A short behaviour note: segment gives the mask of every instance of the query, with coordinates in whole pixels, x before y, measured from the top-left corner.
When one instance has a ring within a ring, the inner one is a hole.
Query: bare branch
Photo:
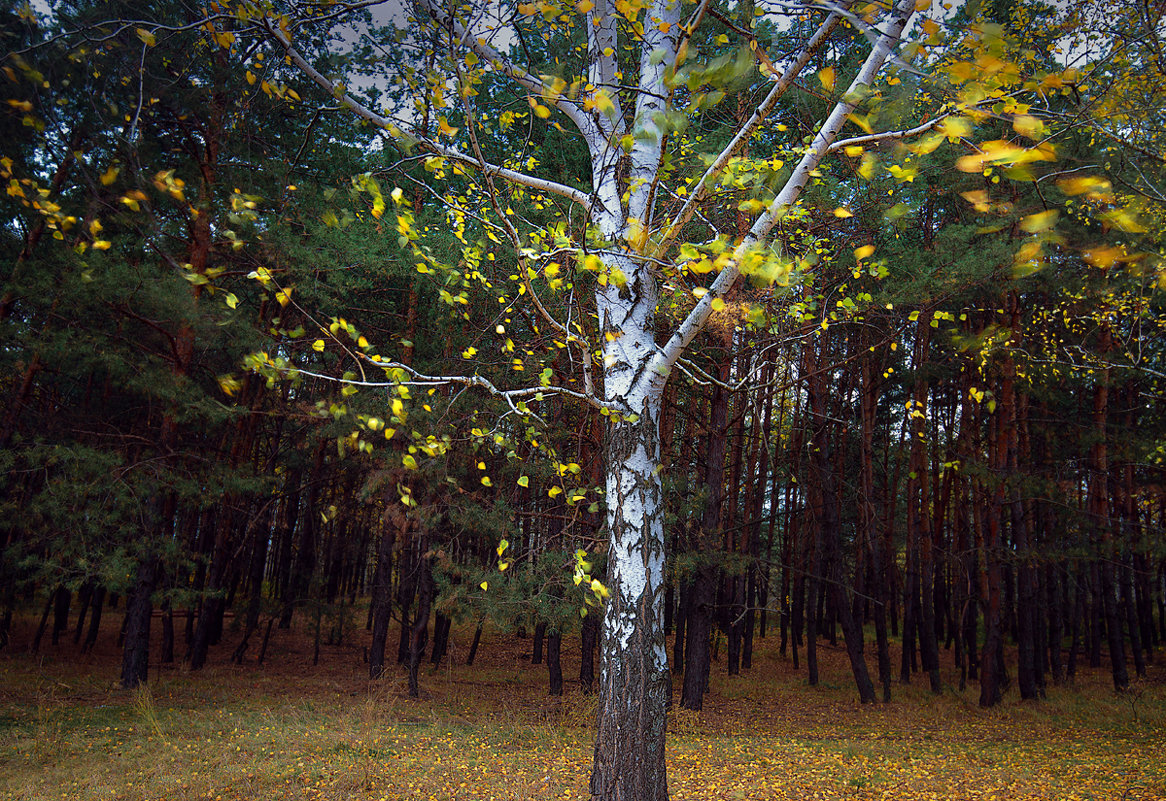
[[[364,357],[367,363],[386,370],[397,369],[405,371],[411,378],[403,381],[377,381],[366,379],[345,379],[294,366],[273,368],[289,377],[299,374],[335,383],[368,388],[390,388],[398,386],[433,387],[454,385],[480,389],[492,396],[505,400],[514,412],[523,415],[533,415],[531,411],[518,408],[517,403],[543,396],[560,395],[583,401],[597,409],[620,413],[629,413],[628,409],[586,393],[560,386],[550,386],[526,387],[508,390],[501,389],[488,379],[477,375],[428,375],[400,362],[377,361]]]

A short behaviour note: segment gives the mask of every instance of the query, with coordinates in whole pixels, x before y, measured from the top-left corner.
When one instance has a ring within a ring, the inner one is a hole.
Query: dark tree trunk
[[[684,672],[680,707],[698,712],[702,707],[704,693],[707,688],[710,669],[710,658],[709,639],[712,632],[712,617],[711,608],[715,598],[715,571],[711,566],[701,565],[692,574],[685,592],[689,609],[686,618]]]
[[[724,495],[724,467],[728,429],[729,392],[724,385],[730,377],[732,358],[726,354],[721,357],[717,373],[721,383],[715,386],[710,404],[708,432],[703,450],[707,456],[704,484],[706,492],[706,503],[699,530],[692,545],[694,550],[704,552],[713,550],[721,544],[722,510]],[[710,660],[709,650],[717,582],[717,570],[707,563],[698,566],[690,579],[688,590],[690,597],[686,628],[684,681],[680,706],[685,709],[700,710],[708,683]]]
[[[872,358],[863,358],[860,377],[860,435],[859,524],[862,528],[861,539],[868,551],[868,591],[872,601],[872,616],[875,630],[878,671],[884,703],[891,702],[892,672],[886,618],[886,578],[874,487],[874,437],[876,425],[878,387],[875,381],[876,366]]]
[[[1100,567],[1095,559],[1090,564],[1090,569],[1088,585],[1089,591],[1089,614],[1088,623],[1089,653],[1089,667],[1095,669],[1100,668],[1102,663],[1101,655],[1102,651],[1101,645],[1104,615],[1102,600]]]
[[[1055,685],[1061,685],[1065,679],[1065,670],[1062,657],[1064,634],[1064,611],[1062,603],[1061,578],[1062,568],[1057,563],[1046,566],[1046,578],[1048,618],[1048,655],[1051,675]]]
[[[275,617],[270,617],[267,622],[259,651],[257,655],[256,664],[262,666],[264,663],[272,631],[275,623],[277,622]]]
[[[135,584],[127,600],[125,616],[125,631],[121,677],[121,686],[126,689],[132,689],[147,681],[148,675],[150,628],[153,609],[152,597],[160,578],[161,566],[156,556],[148,555],[139,563]]]
[[[546,637],[546,662],[548,670],[549,690],[549,696],[561,696],[563,691],[563,680],[560,655],[561,647],[561,635],[556,631],[551,631]]]
[[[581,628],[581,655],[579,679],[580,685],[585,694],[590,694],[594,689],[594,656],[599,637],[599,619],[593,613],[584,618]]]
[[[814,552],[812,574],[807,577],[805,628],[806,638],[805,642],[806,654],[806,662],[808,675],[807,679],[809,686],[817,686],[819,682],[819,675],[817,655],[817,643],[819,615],[817,611],[820,589],[820,582],[816,575],[820,568],[819,548],[816,543],[813,547]],[[815,524],[814,528],[816,533],[818,528]],[[818,539],[817,533],[814,539]]]
[[[986,524],[984,528],[984,541],[979,549],[983,554],[983,570],[980,581],[986,631],[980,664],[980,707],[992,707],[1002,700],[1003,682],[1001,667],[1003,663],[1003,639],[1002,594],[1003,572],[1000,564],[1001,530],[1004,502],[1004,484],[999,482],[992,493],[986,513]],[[989,460],[1001,474],[1005,465],[1002,452],[1000,421],[995,414],[990,419]]]
[[[242,664],[251,637],[258,628],[262,604],[263,578],[267,560],[272,518],[274,508],[272,503],[268,503],[259,514],[249,532],[252,542],[248,571],[249,597],[243,635],[232,656],[234,664]]]
[[[1074,599],[1073,610],[1070,625],[1070,646],[1066,669],[1066,677],[1071,683],[1075,677],[1077,661],[1082,645],[1082,634],[1081,630],[1085,620],[1087,606],[1086,599],[1087,592],[1086,588],[1085,567],[1078,566],[1074,582]]]
[[[94,588],[93,582],[86,581],[81,587],[78,592],[78,602],[80,607],[72,640],[74,645],[79,644],[84,627],[84,623],[88,613],[92,599]]]
[[[375,571],[372,583],[372,595],[370,603],[370,614],[372,618],[372,634],[369,655],[370,678],[374,680],[380,678],[384,673],[385,652],[392,611],[391,579],[392,575],[392,552],[396,534],[393,527],[385,521],[378,545]],[[386,521],[392,513],[385,513]]]
[[[1102,560],[1099,567],[1101,603],[1110,655],[1112,677],[1115,691],[1128,690],[1129,680],[1126,662],[1122,624],[1118,614],[1117,585],[1114,566],[1119,554],[1114,541],[1114,521],[1110,516],[1110,468],[1107,438],[1109,407],[1109,370],[1103,370],[1094,392],[1092,415],[1094,441],[1090,455],[1089,507],[1093,524],[1098,530],[1102,544]],[[1103,325],[1098,348],[1103,353],[1108,350],[1111,339],[1109,329]]]
[[[43,636],[47,629],[49,616],[53,608],[57,592],[55,588],[48,596],[38,625],[32,642],[31,649],[32,653],[38,653]]]
[[[162,636],[161,651],[159,661],[163,664],[170,664],[174,662],[174,648],[175,640],[173,616],[173,612],[169,599],[163,603],[162,624]]]
[[[542,664],[543,658],[543,646],[547,625],[543,622],[538,622],[535,627],[532,643],[532,649],[531,664]]]
[[[90,651],[96,643],[99,632],[106,592],[104,586],[97,585],[94,590],[93,597],[91,601],[91,610],[89,620],[89,627],[81,648],[82,654]]]
[[[291,581],[296,524],[299,517],[300,495],[302,480],[302,468],[296,467],[289,471],[285,485],[285,497],[283,501],[281,513],[281,522],[278,533],[278,548],[275,565],[275,584],[278,598],[282,601],[283,606],[279,620],[279,628],[284,629],[289,628],[294,607],[294,599]]]
[[[320,489],[324,479],[325,456],[327,440],[321,439],[315,450],[313,466],[307,485],[306,499],[298,517],[298,544],[291,570],[288,592],[280,622],[280,628],[288,628],[295,607],[308,600],[316,565],[318,508]]]
[[[72,597],[72,592],[63,585],[59,585],[54,595],[54,619],[51,637],[51,644],[55,646],[59,644],[60,635],[67,630]]]
[[[420,695],[418,677],[419,666],[423,656],[428,634],[428,627],[432,600],[434,593],[434,583],[432,575],[432,567],[428,557],[421,556],[419,568],[420,574],[417,614],[410,631],[409,644],[408,679],[408,692],[410,697],[417,699]]]
[[[682,584],[678,592],[678,608],[674,619],[675,629],[672,658],[673,672],[679,675],[683,674],[685,662],[685,645],[688,617],[691,604],[691,597],[686,583]]]
[[[477,625],[475,631],[465,662],[468,667],[473,664],[481,639],[483,627],[483,621],[479,620]]]
[[[810,411],[813,418],[812,459],[820,507],[818,524],[821,546],[824,551],[833,606],[842,628],[848,656],[862,703],[875,703],[875,693],[864,658],[861,622],[854,619],[851,604],[844,583],[841,544],[841,535],[836,488],[831,457],[824,374],[819,360],[818,369],[808,382],[809,388]]]
[[[438,613],[435,615],[434,634],[434,641],[430,660],[432,665],[439,665],[447,652],[449,634],[451,623],[451,619],[445,615]]]
[[[410,634],[412,627],[410,619],[418,582],[419,560],[416,544],[410,541],[410,535],[406,529],[402,529],[397,532],[403,545],[398,549],[399,557],[399,577],[396,596],[400,619],[400,632],[397,659],[398,664],[408,665]]]
[[[755,562],[751,562],[747,574],[746,581],[744,629],[741,662],[742,668],[748,670],[752,668],[755,621],[756,616],[755,609],[757,605],[757,583],[756,578],[757,570]]]

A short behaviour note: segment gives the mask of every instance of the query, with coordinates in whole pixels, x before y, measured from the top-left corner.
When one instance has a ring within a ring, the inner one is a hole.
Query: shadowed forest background
[[[538,270],[497,238],[488,195],[457,167],[382,136],[302,78],[244,18],[212,24],[184,5],[68,2],[40,19],[28,8],[0,12],[0,291],[0,779],[10,797],[581,798],[596,707],[606,555],[603,411],[549,390],[574,386],[579,351],[540,319],[537,301],[601,339],[579,298],[609,279],[566,246],[581,217],[549,194],[509,192],[496,210],[537,227]],[[998,105],[933,127],[925,145],[889,140],[836,153],[773,236],[790,258],[783,274],[741,281],[715,309],[667,384],[659,423],[667,562],[664,625],[673,680],[668,771],[675,798],[1164,798],[1166,598],[1166,341],[1164,240],[1166,129],[1161,10],[1097,3],[1069,13],[1018,1],[951,12],[944,25],[989,33],[938,58],[942,87],[958,99],[975,74],[1000,80]],[[688,85],[708,92],[673,135],[670,166],[700,165],[754,109],[767,87],[727,15],[707,26],[712,59]],[[527,164],[571,187],[589,179],[588,155],[543,105],[488,76],[478,90],[504,110],[474,135],[483,160]],[[737,239],[795,155],[778,137],[759,136],[699,206],[698,223]],[[775,130],[812,133],[839,75],[860,62],[863,33],[843,25],[771,115]],[[660,324],[685,317],[720,267],[718,241],[682,246],[685,271],[661,278]],[[446,380],[386,381],[375,365],[387,360],[422,376],[472,375],[548,388],[518,402]],[[913,125],[912,94],[925,79],[905,68],[880,87],[879,130]],[[329,53],[334,30],[304,26],[319,69],[360,73],[366,52]],[[474,128],[436,104],[416,109],[420,127],[451,139]],[[533,35],[523,56],[549,70],[572,33]],[[756,23],[753,48],[787,54],[792,30]],[[1066,69],[1057,48],[1104,54]],[[369,84],[373,99],[400,103],[404,88]]]

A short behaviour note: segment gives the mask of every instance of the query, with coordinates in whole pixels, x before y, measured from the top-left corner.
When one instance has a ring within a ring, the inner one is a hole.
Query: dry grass
[[[149,688],[127,693],[115,688],[119,656],[110,641],[95,655],[79,657],[69,645],[45,649],[39,657],[19,652],[20,636],[0,657],[0,797],[8,799],[361,799],[472,799],[586,799],[595,702],[570,685],[563,699],[547,698],[545,668],[528,663],[530,641],[488,635],[472,668],[462,665],[471,632],[455,630],[452,661],[423,673],[423,699],[407,699],[402,674],[370,684],[361,658],[364,640],[324,650],[319,666],[311,666],[311,643],[304,632],[277,632],[265,667],[229,665],[230,643],[217,648],[208,667],[195,674],[174,666],[154,666]],[[703,713],[671,712],[668,769],[673,799],[700,799],[1166,799],[1166,669],[1157,664],[1135,694],[1115,696],[1104,671],[1085,671],[1074,688],[1051,688],[1047,701],[1023,704],[1011,696],[996,710],[979,710],[973,690],[932,695],[921,686],[895,686],[895,702],[870,708],[858,705],[843,652],[822,646],[822,683],[814,689],[778,655],[774,637],[762,642],[751,673],[731,678],[716,672]],[[577,670],[577,654],[565,649],[564,669]],[[112,640],[118,621],[112,615],[104,640]]]

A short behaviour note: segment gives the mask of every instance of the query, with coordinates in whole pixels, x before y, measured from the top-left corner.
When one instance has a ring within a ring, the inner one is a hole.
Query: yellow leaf
[[[990,210],[989,199],[989,192],[985,189],[962,192],[961,196],[971,203],[977,212],[986,212]]]
[[[484,581],[479,584],[480,588],[484,591],[488,590],[488,581]]]
[[[279,290],[276,294],[276,300],[280,303],[281,307],[285,307],[290,302],[291,294],[294,289],[290,287],[285,289]]]
[[[602,90],[595,93],[593,101],[596,108],[606,116],[610,117],[614,115],[615,111],[614,103],[609,95]]]
[[[859,261],[871,255],[875,252],[875,246],[871,244],[868,244],[855,249],[854,254],[855,258]]]
[[[414,470],[418,469],[418,465],[415,459],[412,455],[407,454],[403,456],[402,461],[403,465],[410,470]]]
[[[556,485],[551,487],[548,491],[548,496],[552,498],[562,493],[562,488]]]
[[[1098,246],[1085,251],[1083,255],[1084,260],[1091,265],[1103,269],[1108,269],[1123,256],[1122,252],[1120,248],[1109,246]]]
[[[1057,186],[1066,194],[1075,196],[1084,193],[1088,193],[1089,198],[1102,200],[1109,199],[1112,194],[1112,186],[1108,180],[1097,176],[1085,176],[1065,178],[1057,181]]]
[[[452,138],[457,135],[458,129],[451,126],[444,115],[442,115],[439,120],[439,131],[444,135]]]
[[[833,91],[836,81],[836,70],[832,67],[826,67],[818,73],[819,80],[826,91],[830,92]]]
[[[968,136],[972,130],[972,125],[970,120],[965,117],[946,117],[939,125],[937,129],[940,133],[947,137],[950,142],[957,142],[960,138]]]
[[[1135,214],[1132,210],[1125,208],[1111,210],[1100,215],[1101,219],[1110,225],[1124,232],[1131,233],[1139,233],[1146,232],[1147,228],[1138,220]]]
[[[1027,216],[1021,220],[1020,226],[1023,231],[1030,233],[1036,233],[1047,230],[1055,224],[1059,214],[1057,210],[1050,210],[1038,213]]]
[[[517,480],[518,485],[525,488],[529,486],[529,478],[525,475],[521,475]]]
[[[862,161],[857,171],[860,177],[867,180],[872,178],[878,163],[877,157],[870,153],[864,153]]]
[[[892,165],[887,168],[898,183],[911,183],[917,175],[917,168],[913,166],[908,166]]]
[[[844,207],[838,207],[834,209],[833,213],[835,217],[842,219],[850,218],[854,216],[852,212],[848,209]]]
[[[151,32],[143,28],[137,28],[135,32],[138,37],[142,42],[151,47],[155,45],[156,41],[155,35]]]
[[[113,183],[116,179],[121,169],[115,166],[112,166],[101,176],[100,181],[103,186],[108,186]]]
[[[319,352],[323,352],[325,349],[325,343],[323,339],[318,339],[313,342],[312,346],[313,350]]]
[[[1043,134],[1044,126],[1041,120],[1031,115],[1019,115],[1013,121],[1013,129],[1018,133],[1030,139],[1036,140]]]
[[[873,130],[868,117],[859,115],[852,112],[848,117],[848,119],[867,134],[873,134]]]
[[[577,11],[582,14],[586,14],[595,8],[595,4],[590,0],[582,0],[576,4]]]
[[[942,134],[933,134],[923,138],[910,147],[911,152],[920,155],[925,155],[934,151],[943,142],[944,138]]]

